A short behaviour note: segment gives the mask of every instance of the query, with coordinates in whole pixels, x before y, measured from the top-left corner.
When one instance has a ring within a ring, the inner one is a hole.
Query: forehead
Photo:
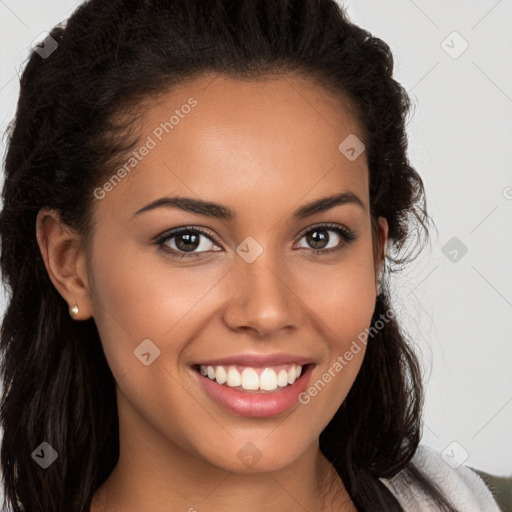
[[[204,75],[166,93],[145,101],[139,141],[135,148],[139,155],[128,160],[126,176],[106,198],[124,208],[131,206],[131,210],[162,195],[179,193],[213,200],[242,207],[250,205],[245,199],[252,198],[252,204],[264,205],[271,201],[283,205],[295,203],[308,194],[312,198],[344,190],[352,190],[366,203],[368,190],[366,156],[364,152],[352,162],[338,148],[348,136],[363,140],[362,131],[349,102],[341,95],[335,95],[310,79],[288,74],[260,78],[256,80],[243,80],[222,75]]]

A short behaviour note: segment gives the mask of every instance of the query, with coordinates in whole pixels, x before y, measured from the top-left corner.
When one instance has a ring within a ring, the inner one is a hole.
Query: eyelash
[[[203,251],[195,253],[191,252],[177,251],[168,247],[166,244],[171,239],[184,233],[189,233],[199,234],[204,236],[217,245],[219,245],[212,234],[200,228],[187,226],[183,226],[161,234],[157,237],[154,242],[160,249],[171,256],[179,259],[186,258],[197,258],[209,251]],[[324,255],[339,251],[344,248],[348,244],[357,238],[354,232],[340,225],[330,223],[314,226],[301,234],[299,241],[305,236],[314,231],[333,231],[337,234],[344,240],[343,244],[336,247],[325,249],[309,249],[301,248],[301,252],[306,252],[315,257],[324,256]]]

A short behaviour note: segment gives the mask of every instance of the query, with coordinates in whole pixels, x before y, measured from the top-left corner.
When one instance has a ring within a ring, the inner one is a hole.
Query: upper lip
[[[294,363],[302,366],[313,362],[312,358],[286,353],[278,353],[274,354],[239,354],[220,358],[205,360],[195,363],[197,365],[212,366],[221,365],[219,366],[235,365],[253,367],[275,366],[288,363]]]

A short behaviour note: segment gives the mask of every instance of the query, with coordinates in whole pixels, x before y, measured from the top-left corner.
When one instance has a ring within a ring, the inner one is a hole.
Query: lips
[[[297,355],[280,353],[272,355],[244,354],[215,359],[205,360],[192,365],[193,372],[201,387],[210,399],[227,410],[238,415],[253,417],[267,417],[277,415],[289,409],[298,402],[298,396],[306,389],[314,364],[312,359]]]

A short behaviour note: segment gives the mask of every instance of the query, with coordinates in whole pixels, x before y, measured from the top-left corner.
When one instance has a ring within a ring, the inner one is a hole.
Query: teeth
[[[236,387],[241,385],[242,384],[242,380],[241,375],[234,367],[230,367],[227,373],[227,385],[230,387]]]
[[[259,377],[257,373],[254,369],[250,368],[245,368],[242,373],[241,380],[242,378],[242,388],[249,390],[255,390],[259,389]]]
[[[301,375],[302,369],[301,365],[292,364],[290,365],[283,365],[273,368],[268,367],[258,372],[255,368],[245,367],[241,372],[234,366],[225,367],[223,366],[210,366],[200,365],[200,372],[203,376],[207,376],[210,380],[214,380],[220,384],[224,384],[230,387],[241,387],[246,390],[254,390],[273,391],[279,387],[282,388],[294,383],[297,378]]]
[[[288,372],[284,369],[280,370],[277,376],[277,382],[278,386],[283,387],[294,382],[295,380],[295,368],[293,365]],[[293,375],[293,380],[290,376],[290,383],[288,380],[288,374]]]
[[[278,384],[278,380],[275,373],[272,369],[265,368],[259,377],[259,387],[263,390],[272,390],[276,389]]]
[[[215,374],[215,380],[220,384],[224,384],[227,380],[227,373],[223,367],[219,365],[216,369]]]

